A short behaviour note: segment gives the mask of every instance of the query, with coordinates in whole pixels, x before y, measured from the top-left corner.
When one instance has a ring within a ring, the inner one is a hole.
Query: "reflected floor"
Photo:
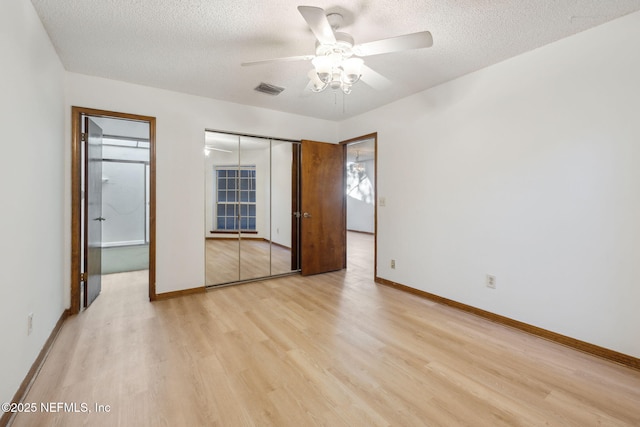
[[[236,239],[206,239],[206,282],[207,286],[276,275],[291,272],[291,250],[264,240],[254,240],[244,239],[240,241]]]

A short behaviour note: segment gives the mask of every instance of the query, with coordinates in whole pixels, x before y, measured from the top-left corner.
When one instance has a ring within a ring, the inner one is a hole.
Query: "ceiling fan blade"
[[[298,10],[306,21],[314,35],[321,44],[336,44],[336,39],[334,33],[327,19],[325,11],[322,8],[310,6],[298,6]]]
[[[361,81],[374,89],[379,90],[384,90],[389,88],[392,86],[392,82],[388,79],[374,70],[364,64],[362,67],[362,72]]]
[[[312,60],[316,55],[300,55],[302,56],[297,56],[277,58],[262,60],[245,62],[241,63],[241,66],[249,66],[266,64],[271,63],[290,62],[295,61]]]
[[[433,39],[431,33],[428,31],[414,33],[366,43],[354,46],[353,49],[354,53],[359,56],[368,56],[413,49],[431,47],[433,44]]]

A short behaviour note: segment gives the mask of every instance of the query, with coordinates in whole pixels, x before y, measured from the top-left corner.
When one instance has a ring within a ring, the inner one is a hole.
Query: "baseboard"
[[[381,278],[376,277],[374,282],[407,292],[487,319],[528,333],[575,349],[583,352],[609,360],[634,369],[640,370],[640,359],[612,350],[550,331],[522,322],[449,299],[417,289]]]
[[[202,293],[205,293],[206,290],[205,287],[196,287],[198,288],[193,288],[163,293],[156,294],[154,301],[157,301],[170,299],[183,296]]]
[[[70,314],[70,310],[66,308],[61,315],[40,352],[21,384],[10,403],[21,403],[25,398],[38,373],[42,367],[51,348],[65,320]],[[7,412],[0,417],[0,427],[4,427],[8,425],[15,413]]]

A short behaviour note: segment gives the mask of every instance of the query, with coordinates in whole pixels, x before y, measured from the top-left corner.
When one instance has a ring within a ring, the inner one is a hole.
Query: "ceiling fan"
[[[370,84],[385,79],[377,73],[364,65],[363,57],[401,51],[405,50],[432,47],[433,41],[430,32],[424,31],[355,45],[353,37],[346,33],[337,31],[342,23],[343,17],[337,13],[326,13],[322,8],[310,6],[298,6],[298,10],[306,21],[317,40],[315,54],[246,62],[240,65],[245,66],[257,65],[278,62],[284,62],[306,60],[311,60],[314,67],[308,74],[310,81],[307,87],[314,92],[320,92],[329,87],[334,90],[341,89],[345,94],[349,94],[353,85],[361,79]],[[366,75],[362,73],[364,68]]]

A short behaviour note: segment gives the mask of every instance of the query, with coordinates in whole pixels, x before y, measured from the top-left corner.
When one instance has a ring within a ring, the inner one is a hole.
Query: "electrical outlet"
[[[393,258],[390,263],[391,268],[394,269],[396,268],[396,262]]]
[[[490,288],[495,289],[496,287],[496,277],[493,275],[487,274],[486,277],[486,286]]]
[[[385,207],[386,205],[386,198],[381,196],[380,198],[379,196],[379,206],[381,207]]]
[[[28,321],[27,328],[27,335],[30,335],[32,331],[33,327],[33,313],[29,313],[28,316],[27,323]]]

